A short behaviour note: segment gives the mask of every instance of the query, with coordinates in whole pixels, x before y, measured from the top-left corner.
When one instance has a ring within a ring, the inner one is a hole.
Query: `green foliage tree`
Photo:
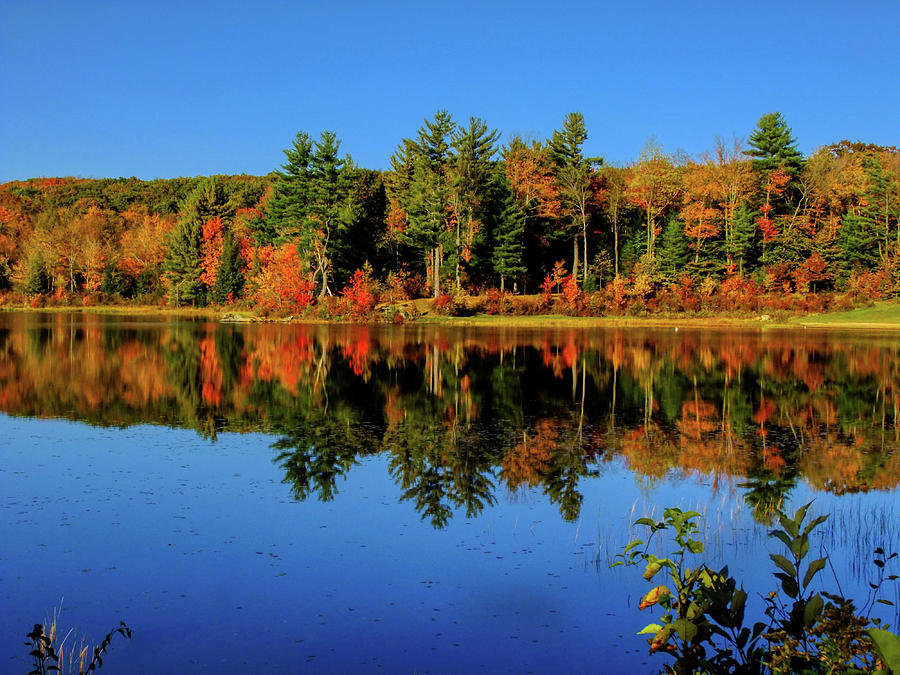
[[[212,297],[215,302],[221,304],[226,302],[230,299],[236,299],[241,296],[245,280],[243,274],[244,263],[239,246],[230,229],[225,231],[223,248],[216,276],[216,281],[212,289]]]
[[[583,246],[582,250],[584,266],[583,279],[587,278],[588,246],[588,225],[594,204],[594,186],[592,180],[593,167],[598,166],[602,163],[602,158],[585,158],[582,148],[588,136],[583,115],[577,112],[571,112],[566,116],[562,130],[555,130],[549,142],[550,153],[555,165],[555,177],[563,207],[571,218],[571,228],[573,232],[573,261],[572,274],[574,278],[578,279],[579,265],[578,235],[581,235]]]
[[[751,134],[748,142],[750,149],[746,151],[747,155],[754,158],[753,165],[755,169],[764,175],[776,169],[780,168],[784,170],[793,178],[797,176],[804,165],[804,158],[796,146],[796,139],[792,137],[792,132],[780,112],[773,112],[762,115],[757,124],[756,128]]]
[[[356,188],[357,169],[349,157],[339,157],[340,142],[334,132],[324,131],[314,144],[305,132],[299,132],[290,147],[284,151],[288,160],[277,174],[275,193],[269,203],[263,237],[275,243],[295,240],[319,283],[319,297],[330,294],[336,253],[352,245],[346,237],[359,217],[360,206]]]
[[[455,222],[455,240],[450,262],[454,264],[456,289],[461,288],[460,272],[462,265],[470,263],[476,245],[485,239],[485,220],[491,206],[494,176],[493,159],[497,152],[498,130],[489,130],[485,120],[472,116],[467,127],[457,126],[452,135],[449,174],[451,189],[451,200]]]
[[[726,248],[732,259],[737,261],[738,275],[743,276],[745,267],[751,256],[756,236],[756,227],[752,212],[746,204],[742,204],[735,213],[732,225],[732,235],[726,244]]]
[[[33,296],[50,292],[50,278],[48,273],[46,264],[39,250],[31,255],[28,261],[25,279],[22,290],[26,295]]]
[[[504,202],[504,207],[496,224],[494,235],[495,239],[492,259],[494,271],[500,278],[500,291],[505,292],[505,278],[510,277],[515,278],[523,274],[526,270],[524,262],[524,248],[525,216],[520,209],[517,201],[511,191],[507,190],[507,196]],[[508,186],[504,178],[503,184]]]
[[[656,256],[658,260],[660,272],[667,281],[675,281],[685,269],[685,267],[692,257],[689,240],[685,234],[683,221],[673,213],[667,219],[666,224],[659,238]]]
[[[867,181],[864,202],[860,210],[859,217],[869,230],[878,235],[878,248],[883,256],[900,248],[900,193],[897,181],[891,173],[885,170],[878,158],[870,154],[863,159],[863,167]]]
[[[452,160],[450,143],[456,127],[449,112],[440,109],[431,120],[426,120],[418,132],[416,140],[404,139],[391,158],[391,166],[395,175],[388,185],[396,201],[401,205],[406,217],[406,226],[400,235],[402,241],[423,252],[429,268],[428,275],[432,283],[433,298],[439,297],[441,286],[441,270],[445,247],[448,243],[449,219],[448,207],[451,197],[449,169]]]
[[[189,195],[181,206],[179,218],[175,228],[170,234],[168,241],[169,248],[163,265],[168,284],[170,302],[175,305],[187,303],[202,305],[206,303],[208,288],[199,280],[202,272],[201,261],[201,247],[203,236],[203,225],[212,218],[220,217],[225,222],[231,221],[236,209],[235,205],[226,194],[221,181],[214,177],[203,180]]]
[[[312,155],[313,141],[305,132],[301,131],[296,134],[291,146],[283,151],[287,160],[275,174],[273,185],[273,192],[267,203],[265,217],[262,224],[255,233],[257,243],[262,245],[281,243],[296,235],[298,229],[305,216],[305,208],[309,200],[309,174]]]

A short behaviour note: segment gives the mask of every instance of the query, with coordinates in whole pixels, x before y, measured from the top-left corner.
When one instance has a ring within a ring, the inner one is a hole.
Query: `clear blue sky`
[[[512,132],[545,139],[571,110],[583,112],[589,129],[588,152],[618,164],[633,160],[651,135],[667,149],[699,153],[710,148],[715,135],[747,137],[762,113],[781,111],[805,153],[844,138],[897,146],[900,99],[900,3],[896,1],[612,2],[394,2],[148,1],[98,0],[0,1],[0,181],[46,176],[162,178],[217,173],[263,174],[277,167],[296,132],[334,130],[359,165],[383,169],[402,136],[413,136],[424,118],[445,107],[459,120],[478,115],[508,138]]]

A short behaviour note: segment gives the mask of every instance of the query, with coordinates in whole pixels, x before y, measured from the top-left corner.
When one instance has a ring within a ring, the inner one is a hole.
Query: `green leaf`
[[[655,634],[662,630],[662,626],[655,623],[651,623],[646,626],[640,631],[637,633],[638,635],[645,634]]]
[[[643,525],[652,527],[656,526],[656,522],[651,519],[647,517],[641,517],[633,523],[636,525]]]
[[[645,580],[649,581],[658,573],[662,566],[658,561],[652,561],[648,563],[646,569],[642,576]]]
[[[802,534],[807,535],[816,527],[827,520],[828,516],[827,514],[825,515],[819,516],[814,519],[809,523],[807,524],[802,533]]]
[[[812,561],[809,565],[803,581],[803,587],[806,588],[810,583],[816,574],[826,566],[827,558],[822,558]]]
[[[790,537],[795,538],[799,535],[799,528],[796,522],[795,522],[783,514],[779,514],[779,521],[782,526],[786,532]]]
[[[804,623],[807,628],[811,628],[816,619],[821,613],[824,606],[824,602],[822,598],[819,594],[815,594],[806,603],[804,611]]]
[[[671,625],[678,634],[685,642],[689,642],[697,635],[698,629],[696,624],[686,619],[680,619],[673,621]]]
[[[704,549],[702,542],[697,540],[687,540],[687,547],[692,553],[697,554],[702,553]]]
[[[624,553],[627,553],[632,549],[643,544],[644,542],[640,540],[634,540],[627,544],[624,550]]]
[[[798,525],[804,521],[807,512],[812,503],[812,500],[804,505],[799,508],[795,513],[794,520],[792,521]],[[793,536],[797,536],[795,533]]]
[[[799,588],[794,578],[793,577],[782,572],[780,572],[773,575],[780,580],[782,588],[789,597],[796,599],[799,594]]]
[[[795,565],[785,557],[783,555],[775,554],[770,554],[770,557],[777,566],[792,577],[797,577],[797,571]]]
[[[772,537],[777,538],[784,543],[786,547],[790,549],[791,545],[791,539],[784,531],[778,530],[773,530],[768,535]]]
[[[730,611],[731,615],[735,621],[736,625],[740,625],[743,621],[744,610],[747,597],[747,593],[743,589],[738,589],[733,594],[731,610]]]
[[[882,629],[871,628],[866,631],[874,643],[879,655],[890,670],[896,673],[900,671],[900,636]]]
[[[685,614],[686,618],[691,620],[695,619],[702,614],[702,608],[695,602],[691,602]]]
[[[791,542],[790,549],[792,554],[798,559],[803,559],[808,551],[809,547],[809,541],[808,537],[804,535],[801,535],[794,538]]]
[[[880,598],[876,600],[876,602],[889,606],[894,606],[893,602],[888,600]]]

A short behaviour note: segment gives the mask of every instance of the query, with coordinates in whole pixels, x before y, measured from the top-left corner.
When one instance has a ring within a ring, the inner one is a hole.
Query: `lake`
[[[794,330],[544,329],[268,324],[239,325],[159,318],[82,314],[0,313],[0,671],[27,671],[26,632],[58,610],[60,625],[98,641],[122,620],[135,630],[132,641],[115,639],[107,658],[110,673],[236,672],[657,672],[666,659],[648,656],[646,638],[635,634],[653,618],[636,607],[648,587],[638,570],[608,567],[636,531],[633,520],[673,505],[701,512],[706,548],[703,559],[729,568],[753,592],[776,589],[768,554],[779,550],[767,535],[773,511],[814,500],[813,512],[831,514],[813,546],[829,555],[844,594],[865,600],[874,547],[898,550],[900,335]],[[881,611],[896,624],[894,607]]]

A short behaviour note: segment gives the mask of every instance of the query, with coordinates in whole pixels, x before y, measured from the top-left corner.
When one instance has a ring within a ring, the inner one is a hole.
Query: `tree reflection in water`
[[[197,322],[162,322],[92,315],[14,314],[0,317],[0,410],[13,415],[65,417],[99,425],[160,424],[189,427],[212,439],[221,431],[263,431],[277,436],[275,459],[297,499],[334,499],[346,474],[367,455],[384,454],[402,496],[434,527],[444,527],[457,511],[472,516],[495,503],[500,492],[539,489],[569,521],[579,517],[584,480],[612,462],[623,463],[637,475],[654,480],[675,472],[739,484],[758,519],[766,522],[800,480],[816,489],[840,492],[895,488],[900,480],[900,442],[896,420],[900,374],[900,338],[800,332],[573,329],[524,330],[300,325],[227,325]]]

